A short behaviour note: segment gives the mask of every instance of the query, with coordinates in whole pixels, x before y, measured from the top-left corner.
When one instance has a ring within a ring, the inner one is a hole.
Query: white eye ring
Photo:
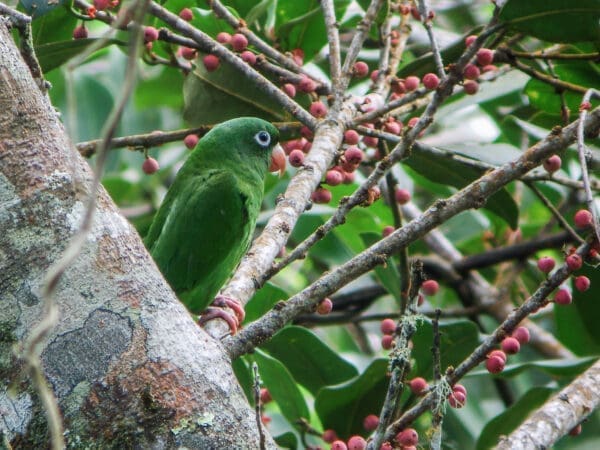
[[[265,131],[259,131],[254,137],[257,143],[262,147],[268,147],[271,141],[271,137],[269,133]]]

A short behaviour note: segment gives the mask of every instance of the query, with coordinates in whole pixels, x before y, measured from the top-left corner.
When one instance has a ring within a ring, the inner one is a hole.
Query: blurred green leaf
[[[139,78],[134,94],[135,105],[141,109],[148,109],[163,105],[174,109],[178,111],[183,108],[183,98],[182,93],[184,76],[181,72],[169,67],[166,67],[161,70],[159,75],[148,78]],[[165,89],[166,85],[170,89]]]
[[[232,367],[235,375],[239,383],[242,388],[247,399],[250,405],[254,405],[253,375],[251,370],[248,364],[245,360],[245,357],[241,357],[236,359],[232,363]]]
[[[314,395],[323,387],[343,382],[357,375],[358,371],[355,367],[332,350],[313,333],[305,328],[294,326],[290,326],[281,330],[269,341],[260,347],[284,364],[296,381],[300,383]]]
[[[275,441],[280,448],[285,448],[294,449],[298,448],[298,440],[296,436],[293,432],[288,432],[274,437]]]
[[[283,289],[269,282],[267,282],[262,288],[258,290],[250,300],[245,307],[246,316],[244,322],[246,324],[254,321],[263,316],[266,312],[270,311],[277,302],[287,300],[289,296]]]
[[[39,45],[34,48],[43,72],[46,73],[62,65],[70,59],[82,52],[89,46],[98,41],[98,39],[93,38],[81,39],[48,43]],[[102,48],[113,45],[127,46],[126,42],[121,41],[114,39],[108,39],[103,42]]]
[[[57,0],[53,1],[43,0],[20,0],[19,2],[22,6],[26,13],[35,19],[47,16],[52,13],[56,10],[62,9],[67,10],[63,5],[68,4],[68,0]]]
[[[493,375],[496,377],[503,378],[509,378],[524,372],[527,372],[536,369],[555,377],[573,377],[579,375],[596,361],[599,357],[583,357],[581,358],[559,359],[531,361],[507,365],[501,373]],[[484,369],[470,372],[467,377],[476,377],[478,376],[489,377],[490,375],[488,371]]]
[[[377,265],[374,270],[377,278],[385,288],[396,300],[398,305],[400,305],[402,301],[401,297],[400,274],[392,257],[386,259],[386,265]],[[374,233],[363,233],[360,235],[366,246],[370,246],[381,239],[381,235]]]

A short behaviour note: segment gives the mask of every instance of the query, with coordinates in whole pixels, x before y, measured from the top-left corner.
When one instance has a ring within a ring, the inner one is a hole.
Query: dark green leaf
[[[279,332],[268,342],[261,347],[284,364],[296,381],[304,386],[314,395],[324,386],[338,384],[355,376],[359,373],[354,366],[342,358],[324,343],[313,332],[301,327],[291,326],[283,329]]]
[[[232,363],[232,367],[235,375],[237,379],[245,394],[248,401],[251,405],[254,405],[253,377],[252,372],[248,364],[243,357],[235,359]]]
[[[500,19],[508,24],[514,30],[551,42],[571,42],[594,41],[600,40],[600,0],[579,0],[575,1],[563,0],[508,0],[500,12]]]
[[[274,437],[275,441],[280,448],[297,449],[298,447],[298,440],[296,436],[293,432],[286,432],[286,433]]]
[[[61,41],[72,39],[72,34],[77,22],[76,18],[69,10],[66,6],[48,9],[44,15],[36,14],[32,23],[32,40],[35,47],[52,42]],[[41,0],[40,3],[50,5],[49,1]]]
[[[55,42],[39,45],[34,48],[43,72],[46,73],[60,66],[73,57],[84,51],[87,47],[99,40],[90,38],[88,39],[81,39]],[[126,43],[115,39],[108,39],[103,42],[102,48],[115,44],[117,45],[126,46]]]
[[[374,271],[379,281],[391,295],[395,298],[399,306],[402,301],[401,296],[400,275],[393,259],[391,257],[386,260],[386,265],[379,265],[375,267]],[[360,237],[364,242],[366,246],[370,246],[381,239],[381,235],[374,233],[361,233]]]
[[[315,409],[325,429],[334,429],[341,438],[345,439],[354,434],[365,434],[362,423],[365,416],[369,414],[379,414],[386,393],[389,380],[386,375],[388,364],[388,359],[375,359],[362,374],[354,379],[338,386],[323,388],[318,394],[315,400]]]
[[[290,296],[282,289],[269,282],[262,287],[262,288],[258,290],[245,307],[246,314],[244,323],[249,323],[254,321],[263,316],[266,312],[270,311],[275,304],[280,301],[285,301]]]
[[[20,3],[23,7],[26,13],[35,19],[41,17],[50,13],[54,10],[69,2],[66,0],[49,1],[47,0],[20,0]]]

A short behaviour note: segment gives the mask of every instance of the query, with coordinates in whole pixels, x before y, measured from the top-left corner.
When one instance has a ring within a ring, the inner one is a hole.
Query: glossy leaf
[[[263,316],[267,312],[272,309],[273,305],[281,301],[285,301],[289,296],[283,289],[269,282],[259,289],[246,305],[245,308],[246,315],[244,323],[249,323]]]
[[[41,0],[39,3],[48,5],[51,8],[46,9],[44,13],[37,13],[33,15],[32,28],[32,41],[35,47],[40,45],[58,41],[62,41],[72,39],[72,34],[77,22],[76,17],[70,13],[69,9],[64,5],[58,7],[54,4],[45,0]]]
[[[392,257],[386,259],[386,264],[376,266],[374,270],[377,278],[385,288],[396,300],[399,306],[402,301],[401,297],[400,274]],[[370,246],[381,239],[381,235],[374,233],[362,233],[360,236],[366,246]]]
[[[81,39],[48,43],[36,46],[35,51],[39,62],[43,72],[46,73],[62,65],[75,56],[83,52],[89,46],[98,41],[98,39],[92,38]],[[114,45],[127,46],[125,42],[114,39],[108,39],[103,42],[102,48]]]

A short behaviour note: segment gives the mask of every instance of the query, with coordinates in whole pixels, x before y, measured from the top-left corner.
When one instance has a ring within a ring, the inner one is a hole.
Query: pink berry
[[[296,88],[293,84],[289,83],[287,83],[282,86],[282,89],[286,95],[287,95],[292,98],[295,97],[296,93]]]
[[[193,60],[196,56],[197,52],[196,49],[187,47],[181,47],[180,49],[181,55],[184,59],[189,60]]]
[[[437,281],[431,279],[423,282],[421,286],[421,290],[425,295],[430,296],[435,295],[439,290],[439,285]]]
[[[481,48],[477,53],[476,55],[476,59],[477,63],[481,66],[486,66],[492,63],[493,61],[494,56],[494,52],[490,49],[485,48]]]
[[[386,441],[387,442],[382,443],[379,450],[393,450],[393,447],[391,443]]]
[[[555,261],[552,257],[544,256],[545,257],[541,257],[537,262],[537,265],[540,271],[544,273],[549,273],[554,269],[555,265]]]
[[[416,395],[421,395],[428,386],[428,385],[425,379],[421,377],[414,377],[409,383],[410,388],[412,393]]]
[[[332,198],[332,195],[330,191],[324,188],[318,188],[312,193],[311,198],[314,203],[321,204],[325,204],[330,202]]]
[[[365,450],[367,445],[367,444],[366,440],[362,437],[357,435],[351,437],[348,441],[348,450]]]
[[[350,129],[351,130],[346,130],[344,134],[344,142],[349,145],[357,145],[360,139],[360,136],[357,131]]]
[[[543,166],[545,170],[549,173],[553,173],[557,171],[561,168],[562,162],[561,158],[557,155],[553,155],[547,159],[543,162]]]
[[[511,336],[518,340],[520,344],[526,344],[528,343],[530,339],[530,335],[529,331],[526,327],[520,326],[521,327],[517,327],[513,332]]]
[[[261,404],[266,404],[272,401],[272,398],[270,393],[269,390],[265,388],[261,388],[260,391],[260,400]]]
[[[370,75],[370,77],[371,81],[376,82],[377,79],[379,74],[379,70],[373,70]]]
[[[571,271],[575,271],[580,269],[582,266],[583,262],[581,257],[577,254],[572,254],[566,257],[566,263],[568,267]]]
[[[440,81],[437,75],[433,73],[428,73],[423,76],[423,77],[422,81],[425,88],[429,90],[433,90],[437,88],[439,85]]]
[[[362,78],[367,76],[369,72],[369,68],[367,64],[365,62],[361,61],[357,61],[354,65],[353,72],[354,75],[358,77]]]
[[[237,52],[241,52],[245,50],[246,49],[248,45],[248,41],[245,35],[244,35],[240,33],[236,33],[231,37],[231,41],[230,42],[233,50]]]
[[[389,335],[384,335],[381,340],[381,344],[383,349],[388,350],[392,348],[394,343],[393,336]]]
[[[588,290],[590,286],[591,283],[589,278],[585,276],[579,276],[575,278],[575,285],[576,289],[580,292],[584,292]]]
[[[448,395],[447,400],[448,398],[448,404],[453,408],[457,409],[461,408],[465,405],[466,401],[466,395],[463,393],[459,391],[453,391],[452,393]]]
[[[486,359],[486,369],[491,373],[501,373],[505,366],[505,361],[500,358],[501,357],[495,356],[491,356]]]
[[[591,110],[592,106],[590,102],[588,101],[584,101],[580,104],[579,108],[579,112]]]
[[[303,75],[297,86],[299,91],[306,93],[310,93],[314,92],[317,86],[315,82],[307,76]]]
[[[467,64],[465,67],[463,74],[465,79],[471,80],[475,80],[479,78],[480,74],[480,70],[476,65],[472,64]]]
[[[460,392],[464,394],[465,396],[467,395],[467,391],[465,387],[461,384],[455,384],[452,388],[453,392]]]
[[[232,38],[231,34],[226,32],[219,32],[216,37],[216,40],[220,43],[225,45],[230,43]]]
[[[593,222],[593,216],[590,211],[583,209],[576,211],[574,218],[575,227],[583,229],[591,226]]]
[[[344,171],[343,176],[344,174],[344,179],[343,184],[351,184],[354,182],[355,178],[355,174],[352,172],[348,172]]]
[[[501,350],[494,350],[488,354],[486,358],[497,357],[501,359],[505,362],[506,362],[507,358],[506,354]]]
[[[378,143],[378,139],[377,137],[369,136],[364,136],[363,139],[363,143],[368,147],[373,147],[373,148],[377,147]]]
[[[159,167],[158,161],[151,157],[147,157],[149,158],[146,158],[142,165],[142,169],[145,173],[149,175],[154,173],[158,171]]]
[[[408,190],[404,189],[397,188],[395,192],[395,199],[398,204],[403,205],[409,202],[411,198],[411,194]]]
[[[412,16],[415,20],[419,21],[421,20],[421,16],[418,9],[415,5],[411,5],[410,10],[410,12]]]
[[[469,80],[465,82],[464,81],[463,86],[464,92],[469,95],[473,95],[477,93],[479,88],[479,84],[475,81],[471,80]]]
[[[381,332],[385,335],[391,335],[395,332],[396,328],[396,323],[393,319],[389,318],[387,318],[382,320],[380,326]]]
[[[88,32],[87,28],[83,25],[78,25],[73,31],[73,39],[84,39],[88,37]]]
[[[296,48],[292,50],[292,58],[294,61],[298,66],[302,66],[304,61],[305,54],[303,50],[300,48]]]
[[[303,146],[302,149],[302,151],[306,154],[308,154],[309,153],[311,148],[312,148],[312,142],[308,141],[306,141]]]
[[[419,117],[411,117],[407,123],[407,127],[409,128],[413,128],[416,125],[419,120]]]
[[[501,343],[502,350],[507,354],[515,354],[519,352],[520,348],[520,344],[518,340],[516,338],[512,337],[505,337]]]
[[[470,35],[465,38],[465,43],[466,47],[468,47],[477,39],[477,35]]]
[[[377,427],[379,423],[379,418],[377,415],[371,414],[367,416],[366,416],[363,421],[363,428],[367,431],[374,431]]]
[[[332,443],[338,439],[337,433],[332,429],[328,429],[323,432],[322,437],[323,441],[327,443]]]
[[[419,437],[415,429],[411,428],[407,428],[396,435],[396,440],[398,444],[404,447],[407,446],[417,446]]]
[[[193,13],[191,9],[189,8],[184,8],[180,11],[179,16],[180,18],[184,20],[189,22],[190,21],[193,19]]]
[[[327,108],[322,101],[316,101],[312,103],[311,104],[309,110],[312,115],[317,118],[322,118],[326,116],[327,112]]]
[[[198,136],[194,134],[189,134],[184,138],[184,142],[185,146],[189,149],[191,149],[195,148],[199,140]]]
[[[405,83],[396,78],[393,78],[391,84],[392,91],[396,94],[401,95],[405,93],[407,91]]]
[[[312,130],[306,126],[302,126],[300,130],[300,135],[306,139],[311,140],[314,138],[314,134]]]
[[[561,288],[556,293],[554,297],[555,304],[556,303],[562,305],[567,305],[571,303],[572,302],[572,298],[571,294],[567,289]]]
[[[344,153],[344,159],[348,162],[352,164],[358,164],[363,161],[364,157],[364,154],[362,150],[361,150],[357,147],[351,146],[353,147],[348,147]]]
[[[158,30],[154,27],[150,26],[146,26],[144,29],[144,42],[152,42],[157,40],[159,35]]]
[[[344,179],[344,178],[343,174],[339,171],[335,170],[329,170],[326,174],[325,183],[331,186],[336,186],[342,183]]]
[[[579,424],[577,425],[569,431],[569,435],[572,436],[578,436],[582,431],[582,426],[583,425]]]
[[[320,315],[325,315],[329,314],[332,310],[333,308],[333,304],[331,299],[329,298],[324,298],[317,306],[317,313]]]
[[[392,226],[386,226],[382,231],[382,237],[384,237],[384,238],[392,234],[395,230],[396,229]]]
[[[395,120],[391,120],[393,121],[386,121],[384,125],[384,129],[386,132],[398,135],[401,133],[402,129],[402,123]]]
[[[212,54],[209,54],[203,57],[203,64],[206,69],[208,72],[212,72],[216,70],[219,66],[220,65],[220,61],[218,57],[217,56]]]
[[[481,72],[484,73],[493,72],[497,70],[497,68],[495,65],[491,64],[489,65],[485,65],[487,66],[482,67]]]
[[[304,154],[303,150],[295,149],[290,152],[290,153],[288,157],[290,164],[294,167],[300,167],[303,165],[304,159]]]
[[[407,91],[412,91],[416,90],[419,86],[420,82],[419,78],[415,76],[408,76],[404,81],[404,85]]]
[[[101,11],[107,9],[110,5],[110,0],[94,0],[93,3],[94,7],[98,10]]]
[[[348,450],[348,447],[347,447],[345,442],[340,440],[337,440],[333,442],[331,446],[331,450]]]
[[[251,66],[255,65],[257,57],[254,53],[248,50],[244,50],[240,55],[243,61],[244,61]]]

